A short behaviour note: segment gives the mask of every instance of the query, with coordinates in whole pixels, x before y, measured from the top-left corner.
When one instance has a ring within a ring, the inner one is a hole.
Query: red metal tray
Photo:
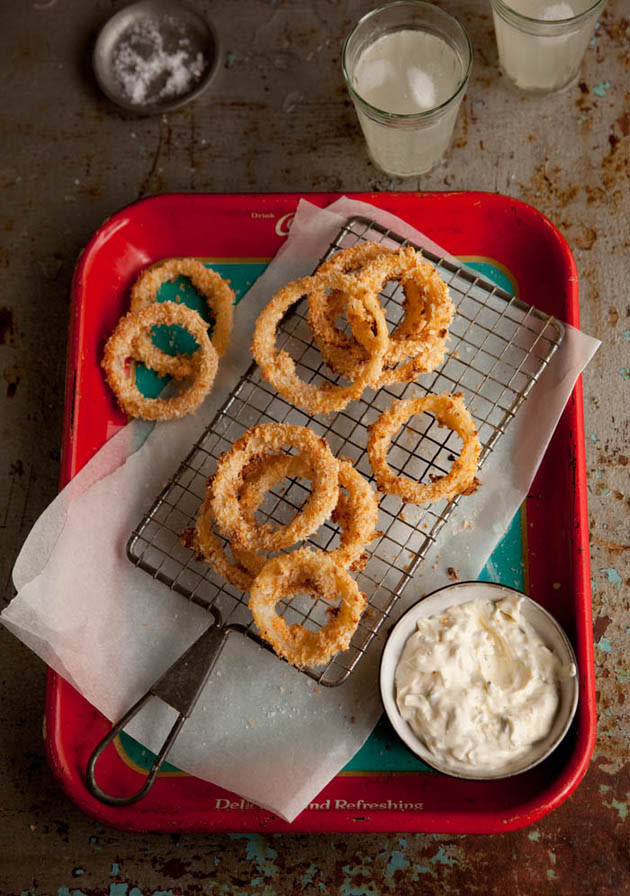
[[[525,504],[527,527],[525,570],[529,593],[555,615],[570,636],[578,658],[581,693],[577,715],[569,735],[555,753],[534,770],[500,782],[471,782],[427,772],[345,772],[336,777],[292,825],[207,782],[179,773],[162,774],[145,800],[125,808],[108,807],[94,799],[85,788],[83,773],[91,750],[108,729],[108,721],[53,671],[49,672],[45,715],[46,747],[53,772],[72,801],[102,822],[129,830],[314,832],[319,831],[415,831],[463,833],[501,832],[534,823],[568,797],[584,775],[594,748],[596,726],[582,396],[578,382]],[[72,288],[61,481],[64,486],[126,420],[114,404],[98,367],[104,341],[127,306],[129,286],[141,268],[160,258],[179,255],[228,260],[266,261],[273,256],[285,238],[300,194],[208,195],[171,194],[144,200],[111,216],[96,233],[78,261]],[[394,213],[429,236],[446,250],[462,259],[480,258],[507,272],[523,300],[573,325],[579,325],[578,288],[575,264],[564,239],[547,219],[531,207],[504,196],[480,193],[377,193],[352,196]],[[111,748],[100,762],[105,774],[120,781],[121,790],[137,791],[142,770]],[[322,207],[339,197],[331,194],[309,194],[303,197]]]

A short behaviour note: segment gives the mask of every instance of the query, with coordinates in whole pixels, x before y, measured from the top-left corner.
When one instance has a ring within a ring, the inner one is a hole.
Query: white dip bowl
[[[437,770],[455,777],[476,780],[487,780],[503,778],[524,772],[541,762],[556,748],[567,732],[577,708],[579,686],[578,675],[563,678],[559,683],[559,706],[551,728],[546,736],[533,744],[527,754],[496,768],[462,770],[461,765],[455,770],[438,760],[415,733],[399,712],[396,701],[395,674],[404,646],[409,638],[416,630],[417,621],[422,618],[438,615],[450,608],[475,600],[497,600],[518,596],[522,598],[521,608],[523,616],[550,650],[556,655],[563,666],[568,667],[572,664],[577,668],[575,653],[564,631],[549,612],[529,597],[506,586],[485,582],[460,582],[434,592],[410,608],[400,619],[391,631],[382,655],[380,671],[380,686],[384,708],[395,731],[407,746],[424,761]]]

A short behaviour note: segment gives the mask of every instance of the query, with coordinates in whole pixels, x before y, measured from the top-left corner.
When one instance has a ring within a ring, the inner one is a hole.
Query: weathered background
[[[574,796],[534,828],[493,838],[414,835],[250,836],[138,836],[105,829],[83,815],[61,794],[47,769],[40,737],[46,669],[19,643],[1,629],[0,774],[0,894],[147,896],[207,893],[344,893],[515,893],[630,894],[630,768],[628,764],[630,654],[628,650],[630,562],[629,412],[630,408],[630,0],[610,0],[585,58],[579,83],[562,93],[541,98],[519,94],[500,76],[488,0],[444,0],[470,31],[475,55],[474,71],[448,159],[428,177],[392,182],[369,163],[340,72],[340,47],[350,24],[374,3],[283,0],[193,0],[194,7],[214,19],[224,47],[224,62],[209,94],[187,108],[159,118],[125,119],[100,96],[90,72],[90,46],[101,23],[123,4],[104,0],[4,0],[0,5],[0,36],[3,101],[0,107],[0,369],[2,373],[0,460],[0,578],[5,596],[10,595],[10,569],[27,531],[57,491],[69,285],[77,253],[107,215],[130,201],[162,191],[313,191],[478,189],[506,193],[535,205],[559,226],[573,248],[580,274],[582,327],[604,343],[584,376],[599,722],[597,749],[590,769]]]

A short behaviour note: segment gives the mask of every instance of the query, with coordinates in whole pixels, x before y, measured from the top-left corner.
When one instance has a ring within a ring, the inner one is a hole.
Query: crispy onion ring
[[[255,550],[229,545],[234,561],[230,561],[221,538],[217,536],[213,528],[214,522],[211,506],[211,488],[206,493],[202,507],[196,522],[193,544],[188,546],[200,551],[208,564],[229,582],[244,591],[248,591],[255,576],[263,567],[268,558]],[[288,455],[283,453],[276,455],[259,455],[249,462],[243,471],[239,499],[244,514],[250,523],[255,523],[254,515],[266,492],[287,476],[310,477],[310,469],[301,455]]]
[[[170,302],[154,304],[137,312],[129,312],[122,318],[106,344],[102,363],[108,383],[115,395],[122,410],[130,416],[151,420],[167,420],[176,418],[196,410],[211,388],[217,371],[218,356],[207,334],[206,324],[196,312],[186,306]],[[146,398],[138,390],[133,369],[128,376],[126,363],[129,358],[136,358],[135,347],[138,334],[147,331],[154,325],[179,325],[188,331],[198,343],[198,348],[191,358],[191,375],[189,384],[172,398]]]
[[[196,521],[192,542],[187,543],[187,546],[201,553],[205,561],[228,582],[243,591],[248,593],[255,574],[262,566],[253,571],[245,567],[241,558],[234,557],[233,563],[228,557],[223,541],[214,531],[211,503],[211,492],[208,488],[201,509]]]
[[[404,316],[390,334],[390,344],[385,362],[387,367],[410,356],[415,348],[423,348],[416,343],[426,325],[426,298],[418,278],[418,268],[427,276],[433,269],[431,265],[422,259],[420,253],[409,246],[396,250],[372,242],[368,242],[340,250],[318,268],[317,275],[326,276],[336,270],[362,277],[364,265],[387,254],[392,261],[397,258],[401,266],[397,276],[394,270],[389,279],[399,279],[404,291]],[[315,293],[309,296],[308,322],[315,336],[325,343],[343,350],[344,354],[350,352],[355,363],[367,360],[365,352],[355,339],[338,328],[335,324],[336,319],[343,314],[347,303],[342,292],[334,291],[327,294]],[[404,272],[409,264],[414,265],[409,272]]]
[[[398,495],[406,502],[417,504],[429,503],[444,499],[450,500],[457,495],[474,491],[476,487],[476,474],[480,450],[480,445],[474,421],[465,406],[462,393],[453,394],[446,392],[439,395],[429,394],[423,397],[396,401],[369,428],[368,455],[380,492]],[[461,437],[463,444],[459,457],[454,461],[451,470],[445,475],[427,484],[415,483],[407,477],[396,475],[389,466],[386,459],[392,439],[404,423],[412,417],[425,411],[433,413],[439,425],[446,425]]]
[[[426,348],[416,356],[403,363],[393,367],[385,368],[373,388],[381,388],[388,385],[411,382],[415,380],[422,374],[434,371],[443,363],[446,352],[446,338],[438,344],[432,345],[427,344]],[[332,371],[338,375],[350,379],[357,376],[357,372],[361,370],[362,362],[353,363],[349,355],[337,347],[320,344],[315,340],[321,355]]]
[[[437,338],[444,339],[448,333],[442,332],[450,323],[454,312],[447,286],[436,271],[433,265],[423,259],[421,255],[410,247],[405,247],[388,258],[390,270],[387,280],[397,281],[402,285],[405,296],[405,315],[390,336],[390,349],[386,356],[386,365],[390,366],[426,350],[428,341]],[[361,272],[361,276],[370,276],[371,263]],[[370,326],[370,321],[365,319],[364,326]]]
[[[180,276],[188,277],[195,288],[205,299],[208,307],[214,318],[214,326],[211,339],[214,348],[219,358],[225,353],[232,329],[233,319],[234,292],[226,281],[216,272],[195,258],[172,258],[157,263],[144,270],[133,285],[131,292],[130,309],[135,312],[149,306],[156,301],[158,291],[163,284]],[[150,334],[142,332],[137,338],[135,345],[135,357],[160,374],[182,378],[191,375],[191,362],[184,356],[171,356],[153,344]]]
[[[335,326],[335,321],[345,310],[347,300],[343,292],[334,290],[330,292],[316,291],[308,295],[308,303],[307,320],[313,333],[330,345],[334,345],[346,350],[357,346],[356,340]],[[394,250],[372,242],[367,242],[343,249],[337,252],[316,269],[318,275],[326,277],[334,272],[347,274],[356,273],[368,262],[384,254],[391,254]],[[363,350],[360,355],[361,361],[367,358]]]
[[[366,598],[360,591],[354,579],[327,554],[302,548],[291,553],[279,556],[267,562],[252,584],[249,606],[261,636],[271,645],[276,653],[297,667],[325,665],[336,652],[347,649],[366,605]],[[317,631],[312,631],[297,623],[290,626],[274,609],[279,601],[301,593],[309,593],[342,603],[330,616],[330,620]]]
[[[338,502],[330,517],[340,526],[339,546],[328,554],[338,565],[355,570],[362,568],[367,558],[364,547],[375,538],[378,515],[378,501],[372,488],[350,462],[343,460],[339,462],[339,483],[348,493],[340,491]],[[206,562],[229,582],[244,591],[249,591],[253,579],[267,561],[267,556],[250,549],[241,548],[230,545],[233,561],[229,559],[223,540],[215,534],[210,503],[211,494],[208,490],[196,522],[193,539],[187,541],[187,546],[201,553]],[[252,523],[256,512],[268,491],[287,478],[312,478],[312,472],[301,455],[284,454],[258,456],[247,465],[243,473],[243,483],[239,491],[239,499],[244,516]]]
[[[288,424],[267,423],[258,425],[244,433],[227,452],[221,455],[210,488],[210,506],[219,532],[235,546],[273,551],[280,550],[306,538],[328,517],[338,501],[338,464],[325,440],[304,427]],[[287,526],[273,529],[267,524],[257,524],[245,518],[239,500],[239,489],[244,468],[256,455],[276,452],[286,446],[294,447],[301,452],[313,473],[312,493],[301,510]]]
[[[405,294],[405,316],[390,336],[390,345],[384,360],[384,368],[376,387],[415,380],[419,374],[436,369],[444,359],[448,329],[455,311],[446,285],[432,265],[424,260],[410,246],[388,256],[389,273],[387,279],[400,281]],[[315,341],[326,363],[336,373],[350,379],[355,378],[366,360],[366,354],[360,343],[339,332],[344,341],[340,344],[340,340],[326,341],[313,315],[311,321]],[[355,335],[365,340],[365,332],[372,324],[359,307],[355,306],[347,312]],[[330,317],[333,323],[343,310],[343,300],[335,293],[330,306]],[[361,269],[358,276],[370,278],[372,265],[379,262],[379,255]],[[317,299],[316,295],[311,300],[314,304]]]
[[[358,399],[366,387],[377,380],[381,374],[384,356],[389,342],[386,322],[374,289],[370,283],[360,283],[349,275],[331,273],[328,278],[307,277],[291,282],[280,290],[263,310],[257,320],[251,350],[264,378],[286,399],[312,413],[331,413],[345,408],[351,400]],[[277,326],[288,308],[313,291],[322,291],[328,288],[343,290],[348,296],[349,310],[358,304],[365,305],[367,313],[373,322],[376,332],[364,327],[365,341],[364,345],[368,355],[368,360],[353,378],[350,385],[338,386],[327,383],[320,386],[305,382],[298,376],[294,361],[285,350],[278,351],[275,344]]]
[[[339,486],[346,492],[340,491],[337,504],[331,515],[334,522],[340,524],[339,547],[327,553],[338,565],[355,569],[364,560],[364,547],[375,538],[378,515],[378,501],[374,491],[365,478],[346,460],[339,460]],[[312,478],[312,473],[300,455],[294,456],[283,454],[262,459],[255,475],[251,475],[242,488],[240,494],[241,510],[251,523],[266,494],[285,478]],[[250,569],[254,568],[257,561],[251,554],[235,549],[234,554],[241,564]]]

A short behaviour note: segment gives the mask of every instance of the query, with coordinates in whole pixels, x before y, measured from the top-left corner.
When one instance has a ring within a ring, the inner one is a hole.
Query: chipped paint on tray
[[[132,896],[129,893],[129,884],[126,882],[119,882],[115,883],[111,883],[109,887],[108,896]]]
[[[301,876],[300,879],[300,886],[305,887],[313,882],[313,878],[317,869],[317,865],[312,861],[309,866]]]
[[[603,800],[603,805],[609,808],[616,810],[618,813],[620,820],[625,822],[627,818],[630,804],[630,793],[626,793],[626,799],[623,801],[618,800],[613,797],[610,801]]]
[[[606,575],[609,584],[616,584],[619,588],[622,583],[622,579],[618,571],[614,568],[601,568],[600,572]]]
[[[610,81],[604,81],[593,88],[593,93],[600,97],[605,96],[607,90],[611,89],[611,85]]]
[[[402,850],[392,850],[387,863],[384,874],[384,879],[387,881],[392,881],[396,872],[399,871],[403,871],[410,867],[410,863]]]
[[[451,867],[457,865],[460,860],[452,854],[456,848],[440,846],[435,855],[431,859],[430,861],[433,865],[437,863]]]
[[[340,892],[340,896],[378,896],[377,892],[372,884],[362,884],[356,885],[350,882],[344,881],[341,885],[339,892]]]
[[[278,854],[276,850],[268,844],[266,838],[259,834],[231,834],[230,839],[242,839],[246,841],[246,856],[248,860],[255,862],[259,874],[267,878],[274,878],[278,876],[279,870],[274,860],[277,858]]]
[[[374,884],[369,882],[373,875],[373,869],[365,867],[365,863],[371,863],[373,859],[369,856],[361,856],[360,862],[357,854],[355,864],[345,864],[342,869],[345,876],[341,885],[339,891],[342,896],[378,896],[378,892],[375,888]],[[355,880],[360,877],[368,880],[368,882]]]

